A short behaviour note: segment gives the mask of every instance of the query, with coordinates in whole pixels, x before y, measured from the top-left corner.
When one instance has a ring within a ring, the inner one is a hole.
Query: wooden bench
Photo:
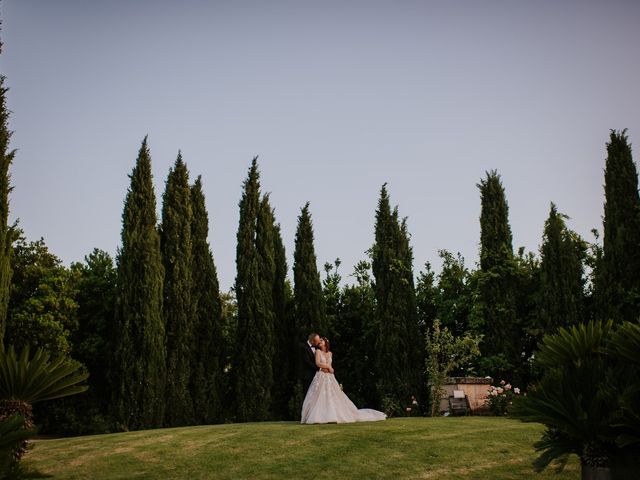
[[[451,415],[466,415],[471,413],[470,406],[466,394],[461,390],[454,390],[454,395],[449,397],[449,411]]]

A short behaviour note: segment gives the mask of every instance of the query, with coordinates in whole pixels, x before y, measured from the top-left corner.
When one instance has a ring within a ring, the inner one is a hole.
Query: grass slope
[[[549,470],[537,475],[530,466],[535,454],[531,445],[541,436],[543,428],[537,424],[525,424],[505,418],[485,417],[465,417],[461,418],[402,418],[373,423],[305,426],[289,422],[218,425],[144,431],[106,435],[35,441],[35,448],[25,456],[25,464],[55,479],[190,479],[353,479],[432,479],[455,478],[491,480],[529,478],[563,480],[580,478],[577,458],[571,461],[564,473],[558,475]]]

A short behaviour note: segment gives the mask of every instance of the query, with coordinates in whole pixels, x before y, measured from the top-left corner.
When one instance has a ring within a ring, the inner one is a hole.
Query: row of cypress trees
[[[111,387],[114,417],[122,428],[136,429],[221,421],[231,402],[234,418],[240,421],[286,418],[299,407],[300,393],[296,377],[296,342],[311,330],[351,339],[352,345],[342,345],[346,370],[358,373],[352,384],[361,383],[362,395],[379,403],[386,399],[396,403],[421,390],[425,320],[438,313],[416,292],[407,222],[391,207],[386,185],[382,187],[376,215],[375,240],[371,253],[373,279],[368,277],[366,263],[356,266],[357,285],[344,288],[343,302],[350,305],[348,318],[327,307],[327,286],[337,287],[336,276],[323,287],[317,267],[309,203],[302,208],[296,233],[293,272],[293,290],[287,281],[286,257],[279,227],[268,194],[261,194],[257,158],[252,162],[240,202],[235,289],[238,310],[234,351],[229,365],[222,350],[221,302],[215,265],[207,239],[209,221],[200,177],[190,186],[188,169],[180,154],[169,173],[163,195],[162,218],[158,223],[149,149],[145,138],[139,152],[123,210],[122,244],[117,257],[117,285],[115,314],[106,353],[111,355],[107,376]],[[514,253],[505,192],[499,175],[493,170],[478,185],[481,197],[480,263],[473,280],[473,300],[469,309],[458,314],[461,334],[467,327],[485,336],[482,346],[486,370],[500,370],[502,361],[514,375],[527,354],[528,338],[593,317],[620,321],[637,319],[640,303],[640,208],[638,177],[626,131],[612,131],[607,144],[603,244],[587,256],[588,244],[566,226],[565,218],[552,203],[545,227],[538,266],[533,258]],[[8,224],[11,165],[16,153],[10,146],[5,77],[0,75],[0,344],[4,338],[12,275],[10,264],[13,230]],[[230,391],[224,389],[223,370],[231,368]],[[591,282],[585,280],[585,263],[591,258]],[[456,260],[445,255],[445,267],[458,268]],[[528,297],[535,284],[535,299]],[[367,312],[374,312],[366,323]]]
[[[140,149],[125,202],[123,215],[122,244],[117,257],[118,289],[114,331],[114,366],[112,373],[114,416],[123,429],[137,429],[214,422],[222,419],[222,393],[221,372],[223,359],[219,348],[222,336],[221,311],[217,273],[208,243],[208,219],[200,177],[190,186],[188,169],[180,154],[168,175],[163,196],[162,218],[159,226],[156,216],[156,200],[153,186],[150,154],[146,137]]]
[[[362,264],[355,270],[358,284],[344,289],[344,300],[353,303],[353,311],[374,311],[366,326],[361,317],[339,318],[330,307],[318,273],[309,203],[301,209],[296,234],[292,287],[287,280],[286,256],[281,235],[268,194],[261,193],[257,158],[251,164],[240,203],[235,291],[238,309],[234,351],[229,362],[222,351],[221,303],[215,265],[207,239],[209,224],[200,177],[190,186],[188,170],[180,154],[168,176],[163,196],[162,217],[158,223],[149,149],[145,138],[140,149],[123,210],[122,244],[117,257],[117,295],[108,376],[113,396],[113,414],[122,428],[134,429],[221,421],[233,402],[233,418],[240,421],[290,417],[299,406],[301,392],[297,380],[296,343],[312,330],[365,343],[364,348],[342,346],[345,364],[370,377],[361,387],[364,396],[379,404],[386,399],[397,402],[422,389],[423,341],[427,304],[418,305],[407,223],[391,205],[386,185],[382,187],[376,215],[375,241],[371,251],[372,280]],[[480,268],[474,273],[472,307],[459,315],[460,333],[468,328],[485,336],[482,344],[484,369],[522,376],[522,359],[528,359],[540,334],[590,318],[636,319],[640,300],[640,205],[637,173],[626,131],[612,131],[607,146],[603,245],[590,245],[566,227],[566,218],[553,203],[545,226],[539,260],[514,252],[505,191],[499,173],[492,171],[478,184],[481,198]],[[0,76],[0,337],[4,336],[11,277],[10,258],[12,229],[7,225],[10,193],[9,168],[16,153],[10,149],[4,78]],[[224,385],[224,369],[232,371],[230,385]],[[529,294],[535,284],[535,299]]]
[[[611,319],[618,321],[638,319],[640,310],[640,205],[637,173],[626,131],[611,131],[607,147],[605,178],[604,238],[602,247],[591,245],[592,254],[588,255],[589,244],[566,226],[567,216],[559,213],[555,204],[551,203],[549,216],[545,224],[539,263],[532,257],[514,254],[505,192],[500,176],[493,170],[479,184],[482,206],[480,220],[481,232],[479,269],[475,279],[477,297],[469,318],[472,329],[485,335],[482,344],[483,361],[488,370],[500,371],[521,380],[526,379],[524,364],[530,359],[536,341],[542,334],[592,318]],[[531,284],[538,285],[531,299],[526,298]],[[588,279],[585,267],[592,269]],[[527,345],[527,338],[533,339],[533,345]],[[527,278],[527,270],[536,278]]]

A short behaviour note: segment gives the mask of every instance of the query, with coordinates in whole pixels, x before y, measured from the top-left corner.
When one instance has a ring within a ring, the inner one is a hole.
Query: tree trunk
[[[593,466],[582,464],[581,473],[581,480],[610,480],[612,479],[610,467],[601,467]]]
[[[1,421],[17,413],[23,417],[24,421],[23,428],[27,430],[34,429],[35,425],[33,418],[32,405],[26,402],[19,400],[0,400],[0,421]],[[27,448],[27,440],[23,440],[16,449],[13,454],[15,461],[19,461],[26,452]]]

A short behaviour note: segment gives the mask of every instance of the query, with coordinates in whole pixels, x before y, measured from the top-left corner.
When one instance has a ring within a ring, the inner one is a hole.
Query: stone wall
[[[489,387],[492,383],[493,379],[489,377],[451,377],[446,379],[443,387],[447,393],[441,398],[440,407],[441,413],[447,412],[449,408],[448,400],[449,396],[453,396],[453,390],[459,390],[465,391],[472,413],[481,414],[487,411],[485,403],[488,393]]]

